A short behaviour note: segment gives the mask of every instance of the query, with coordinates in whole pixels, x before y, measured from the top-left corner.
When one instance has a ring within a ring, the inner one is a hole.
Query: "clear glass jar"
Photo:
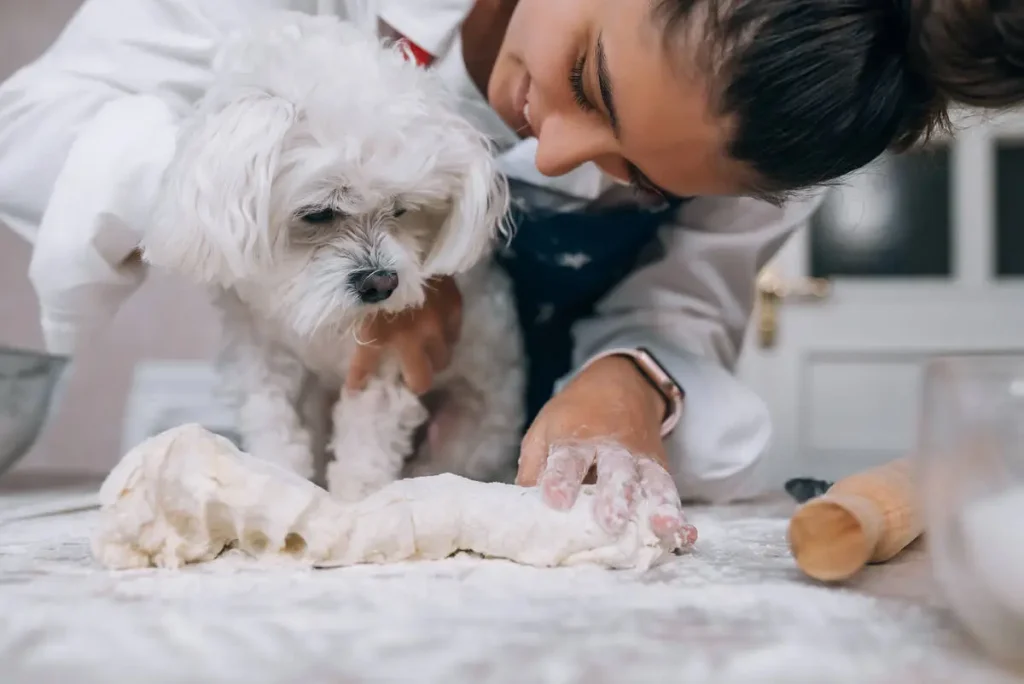
[[[928,542],[936,581],[956,615],[991,655],[1016,668],[1024,666],[1024,356],[981,355],[937,358],[926,367],[918,448],[916,457]]]

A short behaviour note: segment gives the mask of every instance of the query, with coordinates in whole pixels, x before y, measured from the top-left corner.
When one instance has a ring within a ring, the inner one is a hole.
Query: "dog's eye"
[[[302,211],[299,216],[301,220],[307,223],[315,225],[323,224],[332,222],[339,217],[339,213],[335,210],[331,208],[315,208]]]
[[[393,211],[393,216],[396,218],[400,217],[407,213],[407,208],[396,207]]]

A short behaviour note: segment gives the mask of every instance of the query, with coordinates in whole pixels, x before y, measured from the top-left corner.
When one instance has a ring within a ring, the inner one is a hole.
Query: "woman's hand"
[[[648,501],[652,529],[662,540],[676,548],[685,548],[696,540],[697,530],[685,520],[675,484],[667,469],[667,458],[660,432],[666,402],[627,357],[610,356],[599,360],[584,370],[546,404],[532,425],[523,441],[517,483],[526,486],[539,485],[545,501],[554,508],[567,509],[573,505],[585,480],[593,467],[596,471],[597,489],[594,514],[599,525],[611,534],[619,534],[628,522],[641,498]]]
[[[350,365],[345,388],[358,391],[365,388],[368,380],[378,369],[383,355],[389,348],[396,352],[405,384],[415,394],[422,395],[431,389],[434,376],[450,364],[452,351],[459,338],[462,321],[462,298],[453,278],[446,276],[432,279],[427,285],[426,298],[422,307],[393,314],[381,314],[374,316],[363,323],[357,335],[360,344]]]

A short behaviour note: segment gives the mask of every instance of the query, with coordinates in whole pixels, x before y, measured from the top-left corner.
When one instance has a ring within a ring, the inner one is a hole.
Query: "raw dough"
[[[94,556],[106,567],[118,569],[153,566],[175,568],[185,564],[212,560],[231,545],[262,561],[287,561],[309,566],[325,567],[444,558],[462,550],[541,567],[589,563],[614,568],[646,569],[672,553],[651,531],[643,504],[618,538],[605,533],[594,521],[591,511],[593,492],[587,486],[572,510],[562,513],[545,506],[536,490],[496,483],[482,483],[451,475],[408,479],[395,482],[357,504],[342,504],[306,479],[239,451],[231,442],[196,425],[185,425],[155,436],[130,451],[107,477],[100,490],[101,522],[92,543]]]

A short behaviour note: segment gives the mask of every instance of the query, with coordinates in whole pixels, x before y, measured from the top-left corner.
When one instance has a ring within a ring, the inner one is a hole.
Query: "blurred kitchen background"
[[[109,333],[89,346],[75,362],[54,418],[32,451],[11,472],[44,471],[72,475],[78,472],[104,473],[119,459],[123,444],[170,420],[169,426],[205,414],[217,421],[216,411],[209,409],[211,378],[205,362],[215,350],[218,333],[215,317],[203,294],[174,280],[153,275],[122,311]],[[51,43],[80,4],[80,0],[3,0],[0,4],[0,81],[37,56]],[[0,224],[0,344],[43,350],[34,293],[27,277],[31,247],[20,237]]]
[[[906,454],[914,442],[922,361],[932,355],[976,351],[1024,351],[1024,123],[1012,116],[997,120],[979,120],[954,142],[938,141],[927,150],[899,158],[885,158],[831,193],[809,233],[796,237],[762,275],[755,315],[739,372],[766,399],[775,420],[775,438],[764,476],[776,481],[797,474],[831,478]],[[124,446],[165,427],[195,418],[225,431],[227,418],[211,397],[213,380],[207,362],[215,349],[218,327],[202,294],[170,279],[153,276],[119,316],[113,329],[79,356],[52,424],[16,471],[103,472],[116,462]],[[0,4],[0,79],[36,56],[50,43],[78,4],[78,0],[7,0]],[[40,349],[41,341],[33,292],[26,276],[30,250],[24,240],[0,226],[0,343]]]

